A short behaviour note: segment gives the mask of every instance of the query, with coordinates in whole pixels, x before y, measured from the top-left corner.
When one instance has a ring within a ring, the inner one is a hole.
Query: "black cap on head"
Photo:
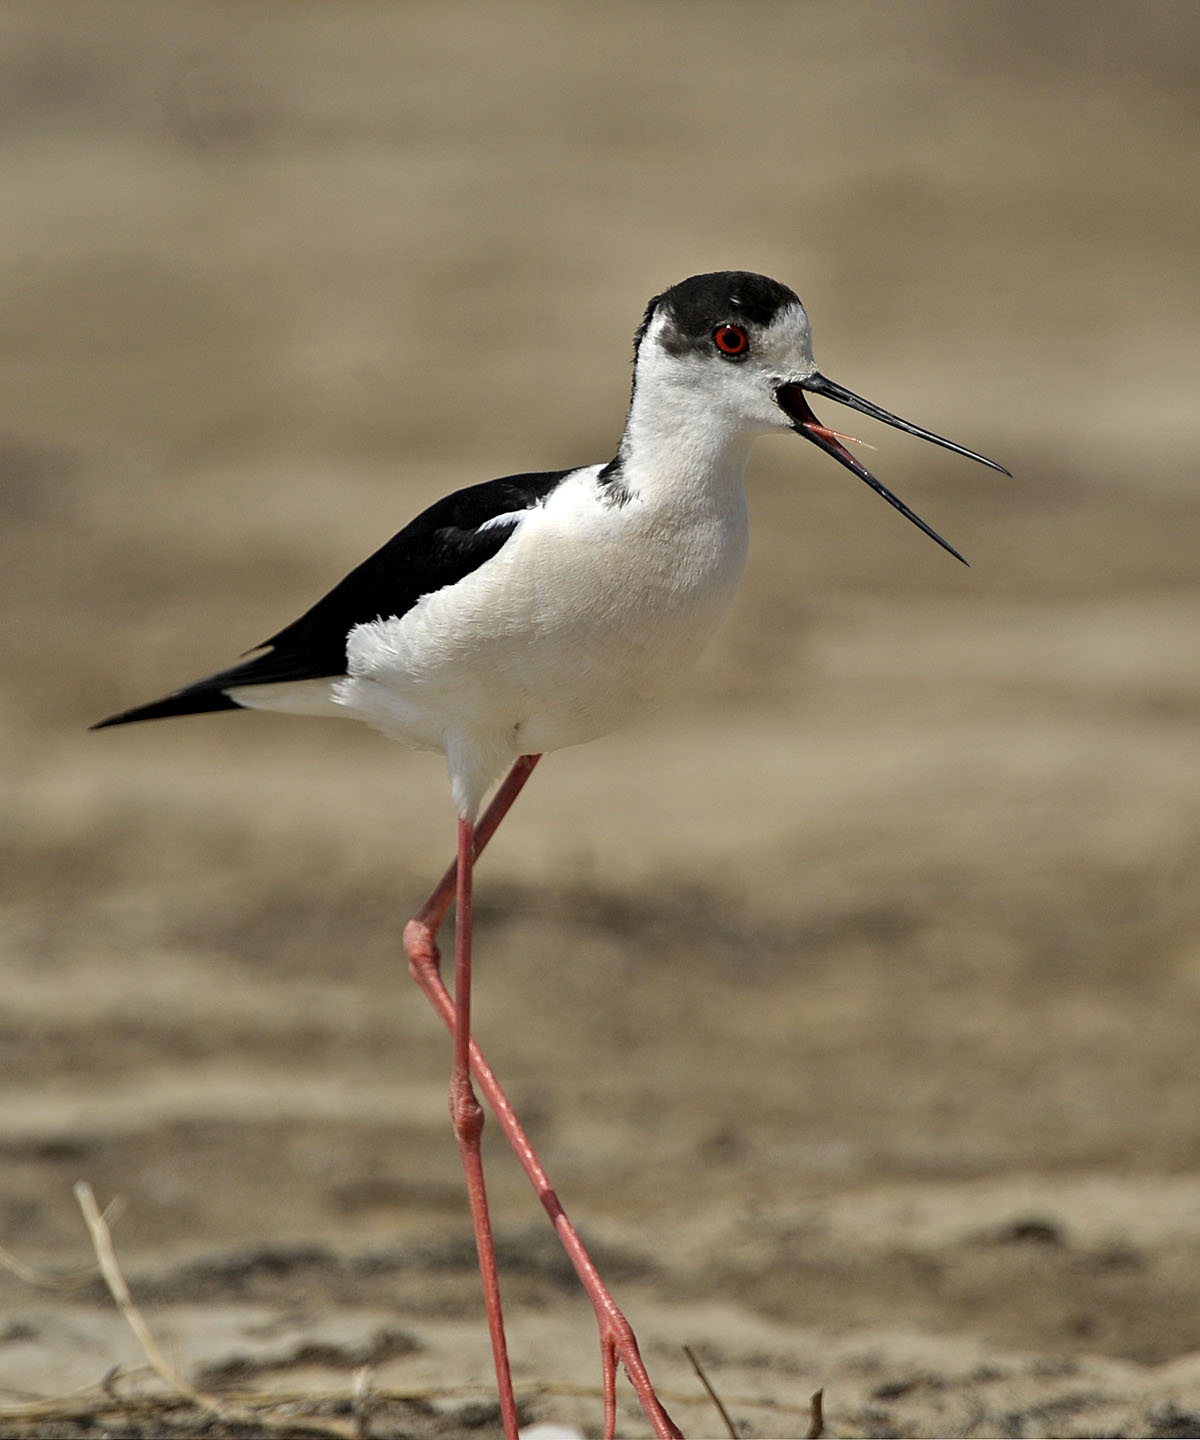
[[[769,325],[782,308],[800,303],[792,289],[762,275],[741,271],[724,271],[691,276],[650,300],[634,343],[639,346],[652,319],[660,309],[668,314],[673,324],[663,338],[664,347],[673,355],[710,347],[713,330],[723,322],[738,318],[760,326]]]

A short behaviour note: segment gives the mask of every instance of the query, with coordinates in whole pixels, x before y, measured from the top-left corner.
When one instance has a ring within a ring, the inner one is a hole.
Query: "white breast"
[[[349,677],[334,688],[337,701],[359,717],[412,745],[454,754],[471,749],[489,773],[483,787],[514,757],[578,744],[620,727],[659,703],[702,648],[733,595],[744,565],[748,535],[745,498],[740,481],[716,501],[684,496],[675,504],[633,493],[622,505],[609,501],[596,484],[597,466],[567,478],[543,505],[528,511],[500,553],[460,582],[426,596],[403,617],[358,626],[348,638]]]

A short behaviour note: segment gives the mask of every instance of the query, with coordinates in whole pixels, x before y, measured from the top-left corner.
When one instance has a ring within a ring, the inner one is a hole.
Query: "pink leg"
[[[604,1402],[604,1435],[611,1438],[615,1431],[615,1380],[617,1360],[621,1362],[654,1429],[661,1440],[681,1440],[681,1434],[658,1399],[640,1355],[634,1333],[603,1282],[561,1204],[507,1098],[469,1032],[469,1014],[460,1026],[460,1015],[443,982],[435,935],[456,891],[456,874],[467,868],[458,864],[451,866],[421,911],[405,928],[404,943],[412,975],[455,1038],[455,1076],[460,1075],[460,1045],[465,1041],[470,1071],[484,1093],[497,1120],[549,1216],[591,1302],[600,1330]],[[481,853],[528,778],[540,756],[526,756],[517,761],[474,831],[474,857]],[[492,1273],[490,1284],[496,1287],[495,1319],[499,1323],[499,1301],[489,1227],[487,1245]],[[481,1225],[487,1227],[486,1200],[475,1224],[478,1245]],[[460,859],[467,854],[460,825]],[[484,1246],[479,1244],[481,1269],[485,1269]],[[489,1278],[484,1274],[485,1295],[489,1293]],[[456,988],[460,956],[456,952]],[[489,1298],[489,1325],[494,1314]],[[482,1195],[482,1169],[477,1182]],[[473,1146],[478,1158],[478,1133]]]
[[[518,1440],[518,1421],[507,1352],[498,1277],[482,1162],[481,1141],[484,1117],[470,1080],[470,1007],[473,873],[476,829],[470,820],[458,820],[458,851],[456,892],[455,981],[455,1013],[453,1022],[454,1052],[449,1098],[451,1115],[467,1185],[506,1440]]]

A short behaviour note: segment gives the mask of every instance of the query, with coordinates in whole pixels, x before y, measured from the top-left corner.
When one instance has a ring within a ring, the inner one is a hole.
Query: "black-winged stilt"
[[[593,1266],[489,1066],[470,1035],[472,866],[543,753],[603,736],[654,707],[704,645],[732,598],[745,562],[748,525],[743,476],[751,444],[759,435],[790,428],[836,458],[957,559],[959,553],[881,484],[812,413],[808,396],[828,398],[1007,474],[997,463],[888,413],[822,376],[812,360],[809,318],[795,293],[775,281],[745,271],[693,276],[651,300],[636,336],[633,394],[617,456],[607,464],[506,477],[458,491],[429,508],[250,658],[149,704],[114,715],[92,728],[212,710],[263,709],[358,718],[414,747],[444,752],[458,815],[457,858],[403,935],[412,974],[454,1037],[450,1105],[471,1205],[506,1436],[514,1440],[517,1427],[480,1149],[483,1115],[471,1081],[478,1083],[554,1224],[592,1303],[600,1329],[606,1437],[615,1431],[615,1366],[620,1359],[658,1436],[679,1435],[653,1389],[631,1329]],[[453,900],[457,907],[454,997],[442,981],[435,935]],[[508,771],[481,817],[486,794]]]

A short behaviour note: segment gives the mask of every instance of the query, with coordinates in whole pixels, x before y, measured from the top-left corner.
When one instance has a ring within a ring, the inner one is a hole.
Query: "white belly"
[[[732,511],[664,515],[633,500],[623,506],[604,505],[591,485],[573,487],[529,515],[499,554],[459,583],[426,596],[404,616],[359,626],[349,635],[347,680],[335,683],[334,698],[350,712],[412,745],[448,751],[453,772],[466,748],[489,773],[483,787],[515,756],[576,745],[616,729],[658,705],[702,649],[731,599],[745,563],[747,532],[744,494],[739,484]]]

